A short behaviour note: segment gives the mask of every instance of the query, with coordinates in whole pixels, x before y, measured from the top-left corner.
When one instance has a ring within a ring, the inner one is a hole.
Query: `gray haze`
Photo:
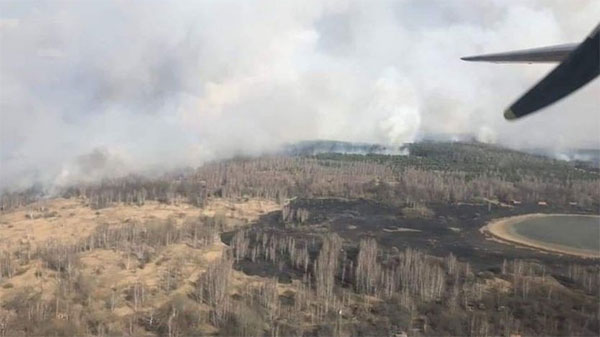
[[[417,140],[430,134],[456,135],[473,134],[481,140],[513,147],[565,149],[572,147],[600,148],[600,85],[597,81],[543,112],[517,122],[505,122],[501,111],[551,69],[552,65],[506,65],[465,63],[460,56],[580,41],[594,28],[600,17],[600,0],[562,1],[399,0],[393,1],[168,1],[85,1],[0,1],[0,186],[19,187],[35,182],[62,184],[77,179],[94,179],[131,172],[151,172],[181,166],[196,166],[207,160],[223,158],[237,154],[256,154],[274,149],[281,144],[310,139],[331,139],[395,145]]]

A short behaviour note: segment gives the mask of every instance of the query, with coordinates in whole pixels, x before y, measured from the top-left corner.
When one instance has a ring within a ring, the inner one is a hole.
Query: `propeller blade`
[[[504,116],[507,120],[513,120],[528,115],[553,103],[561,99],[585,85],[599,75],[600,71],[600,25],[598,25],[592,33],[573,51],[568,55],[566,59],[555,68],[544,78],[522,96],[505,111]]]

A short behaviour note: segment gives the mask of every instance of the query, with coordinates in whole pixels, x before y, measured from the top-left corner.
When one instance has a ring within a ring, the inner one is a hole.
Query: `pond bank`
[[[558,216],[588,216],[600,219],[600,216],[592,215],[566,214],[545,214],[538,213],[534,214],[528,214],[498,219],[494,220],[481,228],[480,231],[488,236],[492,239],[504,243],[512,244],[529,248],[543,252],[550,253],[563,254],[572,255],[585,258],[591,258],[595,259],[600,258],[600,251],[573,247],[541,241],[529,238],[519,234],[514,229],[515,225],[534,218]]]

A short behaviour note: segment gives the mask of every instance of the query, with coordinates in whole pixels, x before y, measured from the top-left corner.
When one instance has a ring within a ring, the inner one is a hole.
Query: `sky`
[[[207,161],[239,155],[257,155],[300,140],[327,139],[399,145],[433,136],[452,138],[471,134],[479,140],[515,148],[542,148],[560,151],[574,147],[600,148],[600,81],[596,81],[540,113],[515,122],[504,121],[502,111],[552,69],[553,65],[524,65],[461,62],[460,56],[505,51],[581,41],[599,22],[600,1],[526,0],[469,0],[251,1],[126,1],[116,0],[56,1],[0,1],[0,188],[21,188],[37,182],[58,185],[136,172],[158,172],[183,166],[195,167]]]

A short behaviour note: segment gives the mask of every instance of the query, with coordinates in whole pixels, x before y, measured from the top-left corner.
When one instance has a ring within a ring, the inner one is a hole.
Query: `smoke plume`
[[[432,134],[471,134],[483,141],[497,142],[512,147],[599,147],[598,81],[539,114],[514,123],[504,122],[501,111],[551,69],[550,65],[514,65],[472,64],[461,61],[460,56],[580,41],[594,28],[600,15],[600,2],[592,0],[572,1],[423,1],[419,0],[335,1],[148,1],[93,0],[87,1],[4,1],[0,3],[0,187],[18,187],[37,182],[63,184],[75,180],[96,179],[111,175],[198,165],[205,161],[240,154],[258,154],[278,148],[281,144],[310,139],[330,139],[398,145]]]

